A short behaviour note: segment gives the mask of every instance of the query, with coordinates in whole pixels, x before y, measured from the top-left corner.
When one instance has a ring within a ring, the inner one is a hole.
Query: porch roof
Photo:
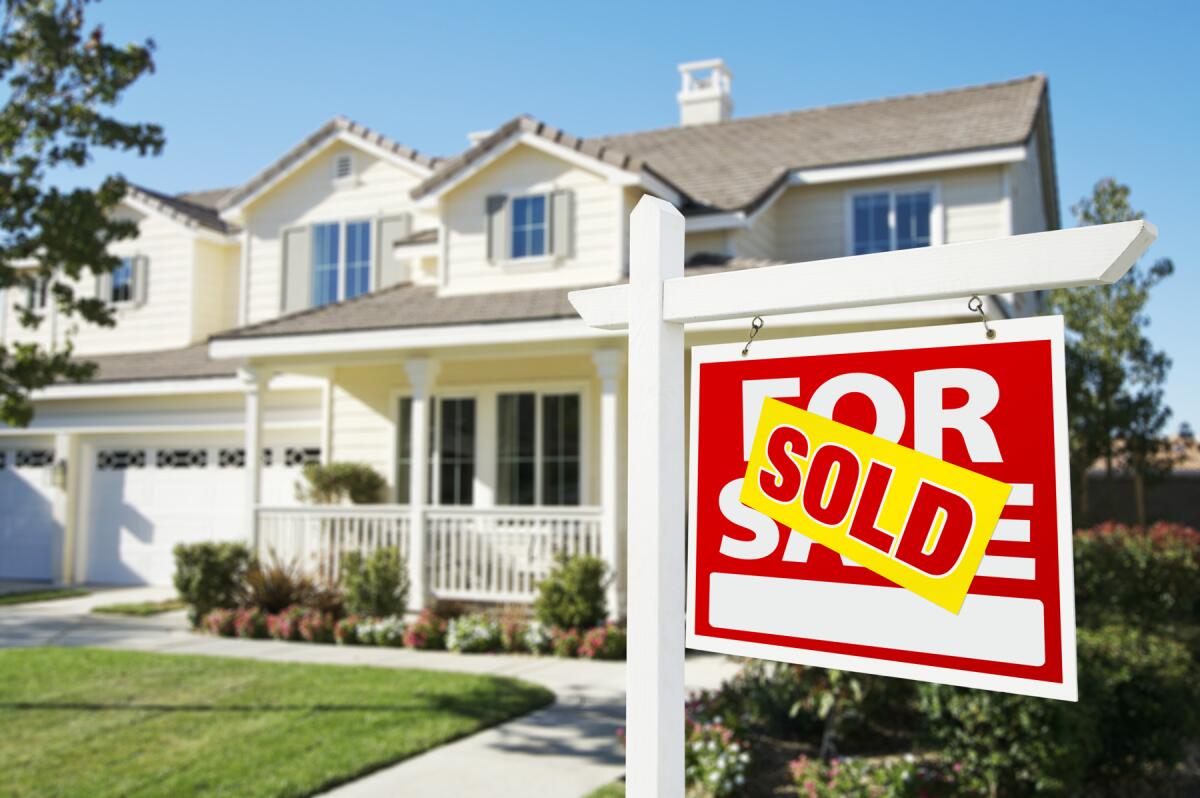
[[[77,359],[97,364],[98,370],[91,383],[105,383],[171,379],[190,379],[234,376],[244,362],[238,359],[213,360],[209,357],[207,343],[203,342],[186,347],[166,350],[91,356],[81,355]]]
[[[515,322],[575,318],[578,314],[568,300],[568,293],[582,286],[472,294],[438,295],[435,287],[404,283],[345,301],[301,311],[264,322],[212,335],[211,341],[270,337],[470,324]],[[702,255],[692,259],[687,266],[689,274],[695,274],[772,265],[777,261],[723,256]]]

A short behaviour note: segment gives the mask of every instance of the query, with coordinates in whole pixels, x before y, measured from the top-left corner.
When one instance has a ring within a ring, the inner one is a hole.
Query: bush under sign
[[[980,323],[758,342],[743,357],[741,344],[697,347],[692,350],[691,435],[687,645],[696,649],[1069,700],[1077,698],[1062,323],[1057,317],[994,322],[997,336],[988,340]]]

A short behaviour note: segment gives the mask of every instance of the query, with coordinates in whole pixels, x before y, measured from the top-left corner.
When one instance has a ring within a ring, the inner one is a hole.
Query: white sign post
[[[989,240],[690,277],[684,277],[684,219],[668,202],[645,196],[631,214],[630,284],[572,292],[570,300],[589,327],[629,330],[628,540],[627,793],[631,798],[680,798],[684,795],[685,463],[684,434],[684,323],[944,299],[966,299],[971,296],[1111,283],[1123,276],[1157,236],[1153,224],[1137,221]]]

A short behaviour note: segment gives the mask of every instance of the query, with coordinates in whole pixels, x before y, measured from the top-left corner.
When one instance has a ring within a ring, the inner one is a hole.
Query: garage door
[[[173,547],[179,543],[244,539],[245,454],[235,437],[185,440],[178,438],[88,446],[84,454],[91,467],[87,495],[89,527],[86,544],[87,582],[101,584],[170,584],[173,572]],[[320,458],[318,450],[301,446],[266,449],[263,485],[264,501],[274,503],[287,496],[303,462]]]
[[[53,578],[54,561],[60,535],[59,525],[54,521],[50,493],[51,468],[54,458],[53,450],[48,448],[0,448],[0,580],[49,580]]]

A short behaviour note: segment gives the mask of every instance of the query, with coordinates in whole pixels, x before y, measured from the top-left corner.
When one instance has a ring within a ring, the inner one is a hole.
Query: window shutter
[[[281,302],[282,312],[287,313],[309,308],[311,301],[312,279],[311,244],[311,233],[308,227],[287,229],[283,232],[282,297]]]
[[[488,260],[493,263],[498,263],[508,258],[510,232],[508,222],[508,198],[504,195],[491,195],[486,198],[487,242]]]
[[[111,273],[96,274],[95,282],[96,298],[105,303],[110,303],[112,295],[112,282]],[[31,307],[34,300],[31,293]]]
[[[148,258],[145,256],[137,256],[133,258],[132,268],[133,266],[133,298],[135,306],[139,306],[145,304],[148,294]]]
[[[412,215],[408,213],[382,218],[377,223],[377,272],[375,284],[379,289],[409,280],[409,260],[395,257],[395,242],[409,235],[412,231]]]
[[[563,190],[553,192],[550,196],[550,216],[551,228],[550,253],[556,257],[570,257],[572,244],[571,238],[572,222],[572,192]]]

